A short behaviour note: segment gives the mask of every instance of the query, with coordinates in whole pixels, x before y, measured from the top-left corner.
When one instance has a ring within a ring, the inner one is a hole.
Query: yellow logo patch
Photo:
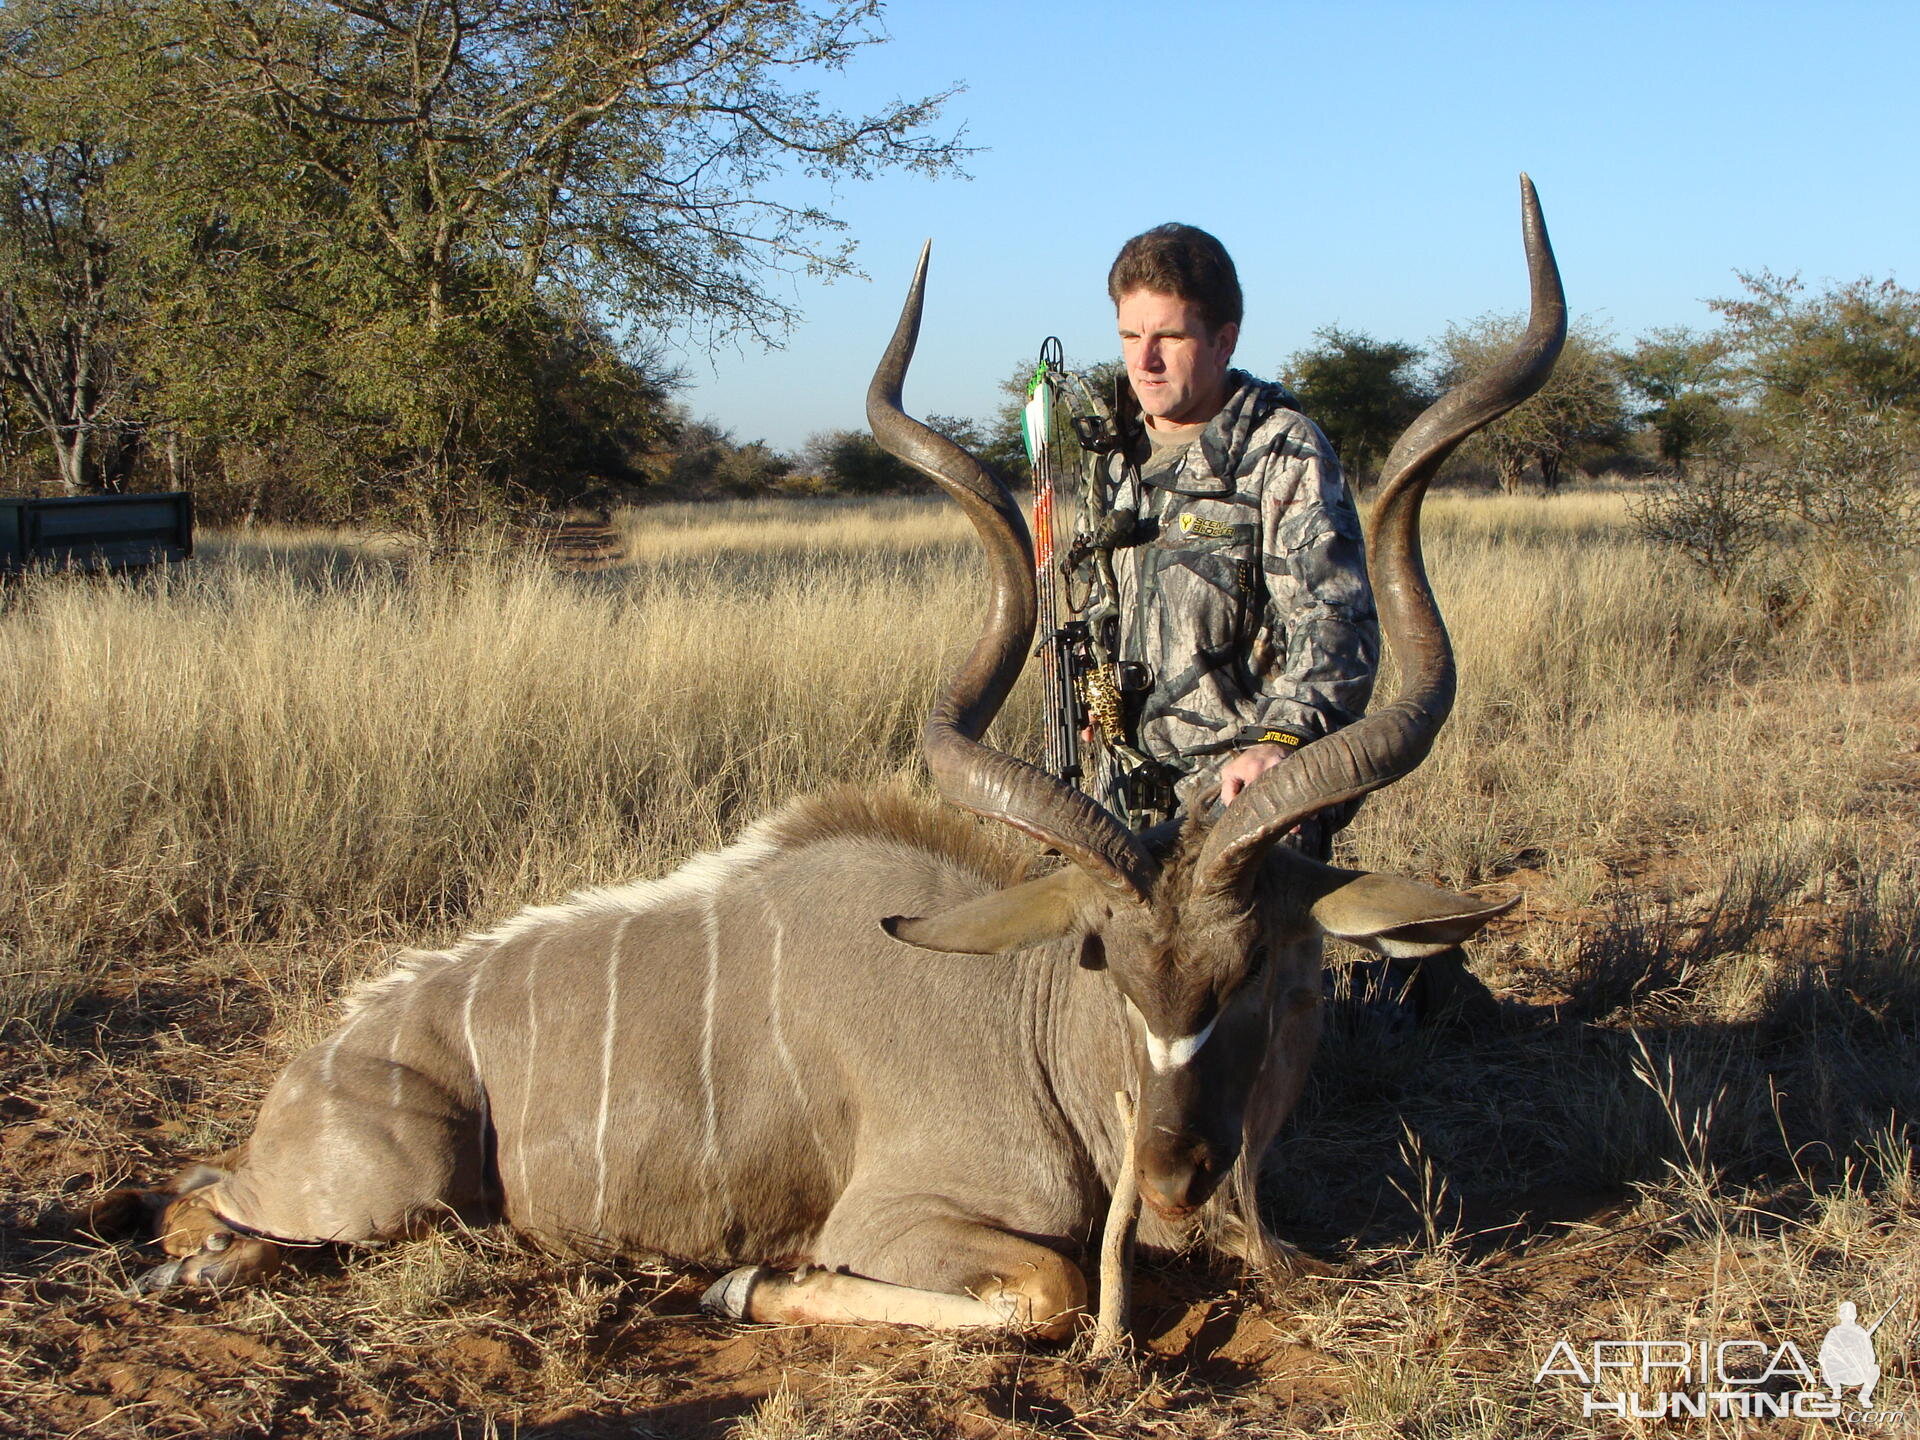
[[[1205,538],[1228,539],[1232,537],[1234,528],[1230,523],[1204,518],[1188,513],[1182,513],[1179,517],[1179,527],[1184,534]]]

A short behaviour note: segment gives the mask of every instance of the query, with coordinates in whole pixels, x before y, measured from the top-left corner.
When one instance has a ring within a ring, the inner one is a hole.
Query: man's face
[[[1211,332],[1194,303],[1144,288],[1123,294],[1116,313],[1126,370],[1144,414],[1158,427],[1193,424],[1210,420],[1226,400],[1225,375],[1237,341],[1238,326],[1231,322]]]

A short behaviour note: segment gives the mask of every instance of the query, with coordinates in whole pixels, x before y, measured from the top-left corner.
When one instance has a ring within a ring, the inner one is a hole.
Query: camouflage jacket
[[[1330,444],[1284,387],[1233,371],[1229,400],[1193,444],[1158,462],[1142,450],[1110,461],[1116,519],[1135,513],[1130,544],[1113,551],[1118,658],[1145,664],[1150,687],[1135,705],[1133,730],[1138,748],[1181,773],[1180,800],[1188,803],[1233,752],[1263,740],[1306,742],[1360,718],[1369,700],[1379,654],[1378,625],[1366,572],[1359,517]]]

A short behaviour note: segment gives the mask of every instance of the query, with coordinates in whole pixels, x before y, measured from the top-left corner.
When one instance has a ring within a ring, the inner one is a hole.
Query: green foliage
[[[189,0],[27,0],[0,20],[8,79],[76,136],[101,127],[114,133],[115,243],[140,261],[141,321],[119,358],[138,372],[150,422],[188,435],[195,455],[250,451],[339,518],[386,518],[430,537],[629,472],[638,451],[658,441],[671,379],[632,339],[680,324],[768,337],[794,318],[764,283],[774,271],[847,272],[850,246],[824,211],[771,196],[767,182],[793,168],[824,181],[862,179],[894,166],[933,173],[953,166],[955,145],[925,133],[944,95],[843,116],[792,82],[881,39],[872,0],[813,8],[780,0],[653,0],[645,5],[546,5],[524,0]]]
[[[1357,485],[1364,476],[1376,473],[1392,444],[1434,397],[1415,369],[1426,353],[1417,347],[1328,326],[1314,332],[1317,344],[1291,355],[1283,368],[1283,378],[1299,399],[1303,410],[1325,430],[1352,481]]]
[[[856,495],[871,495],[914,490],[925,483],[912,468],[886,451],[865,431],[841,430],[819,433],[809,439],[802,452],[802,463],[811,471],[826,478],[835,492]]]
[[[1571,324],[1564,348],[1546,385],[1533,397],[1477,433],[1466,449],[1492,463],[1505,490],[1519,489],[1531,464],[1545,489],[1558,486],[1566,460],[1581,447],[1617,443],[1624,435],[1626,418],[1618,362],[1608,336],[1584,318]],[[1507,352],[1525,330],[1523,319],[1506,317],[1485,317],[1466,326],[1450,327],[1437,346],[1442,360],[1438,389],[1448,389],[1481,371]]]
[[[793,461],[759,441],[738,444],[731,433],[711,419],[694,420],[675,407],[678,418],[664,444],[658,447],[649,468],[677,496],[687,498],[744,498],[768,493],[777,488],[795,469]]]
[[[1724,321],[1722,333],[1702,341],[1683,332],[1657,332],[1643,341],[1628,364],[1629,383],[1656,404],[1648,414],[1667,460],[1688,463],[1678,476],[1634,506],[1642,533],[1702,566],[1723,589],[1750,594],[1778,620],[1793,616],[1820,594],[1856,605],[1911,569],[1920,550],[1920,294],[1886,281],[1860,280],[1810,295],[1798,279],[1764,271],[1740,274],[1744,296],[1711,302]],[[1727,404],[1732,393],[1747,401],[1738,411]]]
[[[1633,350],[1621,357],[1621,377],[1628,390],[1645,404],[1632,418],[1649,427],[1661,459],[1678,471],[1684,471],[1692,457],[1726,443],[1736,419],[1731,409],[1733,378],[1726,362],[1726,345],[1722,337],[1701,337],[1682,327],[1654,330],[1636,342]]]
[[[1920,414],[1920,291],[1906,290],[1890,280],[1861,279],[1810,296],[1797,276],[1782,277],[1765,270],[1738,274],[1746,294],[1709,303],[1723,318],[1734,374],[1758,409],[1770,419],[1787,423],[1820,406]]]
[[[825,480],[832,491],[855,496],[917,491],[930,484],[911,466],[888,453],[866,431],[838,430],[812,435],[803,449],[800,462],[809,471]],[[993,441],[977,422],[965,417],[929,413],[923,422],[974,456],[989,460],[994,448]]]
[[[987,436],[978,423],[968,417],[931,413],[925,417],[924,423],[931,429],[944,436],[971,454],[978,456],[987,444]]]
[[[1674,550],[1707,573],[1724,590],[1728,589],[1762,547],[1775,538],[1778,517],[1765,486],[1749,470],[1741,454],[1718,449],[1629,502],[1630,516],[1644,539]]]

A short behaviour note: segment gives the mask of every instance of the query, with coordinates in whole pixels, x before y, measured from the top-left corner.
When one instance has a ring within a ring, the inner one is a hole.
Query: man
[[[1357,514],[1331,445],[1284,387],[1230,368],[1242,317],[1242,296],[1233,263],[1216,238],[1191,226],[1167,223],[1126,242],[1108,275],[1126,370],[1142,424],[1122,427],[1121,448],[1109,460],[1114,514],[1113,589],[1094,608],[1125,674],[1135,679],[1126,706],[1132,743],[1169,773],[1177,810],[1189,811],[1217,797],[1225,805],[1262,772],[1288,761],[1300,746],[1359,718],[1367,706],[1380,644]],[[1332,830],[1312,823],[1295,843],[1325,859]]]
[[[1229,802],[1264,771],[1288,763],[1301,746],[1361,718],[1369,700],[1379,656],[1379,634],[1356,509],[1331,444],[1284,387],[1230,368],[1242,317],[1242,296],[1233,263],[1218,239],[1192,226],[1166,223],[1126,242],[1108,274],[1125,366],[1141,423],[1119,425],[1119,447],[1109,459],[1113,514],[1102,528],[1111,542],[1113,585],[1088,611],[1125,673],[1138,678],[1124,699],[1128,739],[1170,778],[1175,812],[1191,813]],[[1392,1026],[1443,1008],[1483,1021],[1498,1016],[1498,1003],[1454,949],[1420,962],[1364,962],[1348,976],[1353,999]],[[1346,815],[1303,823],[1289,843],[1320,860],[1330,859],[1332,838]]]

